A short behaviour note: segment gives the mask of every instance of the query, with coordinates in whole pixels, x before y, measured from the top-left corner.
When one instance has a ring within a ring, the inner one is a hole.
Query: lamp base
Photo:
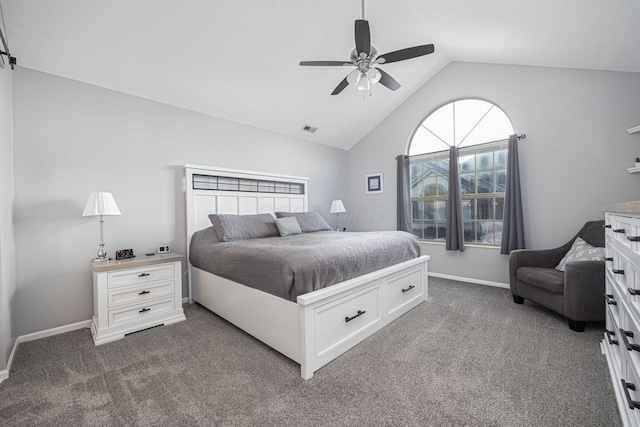
[[[111,258],[103,257],[105,258],[98,257],[91,260],[93,262],[106,262],[112,260]]]

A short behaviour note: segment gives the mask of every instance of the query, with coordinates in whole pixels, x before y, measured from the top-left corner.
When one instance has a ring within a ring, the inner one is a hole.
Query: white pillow
[[[278,230],[281,237],[287,236],[288,235],[292,235],[301,234],[302,232],[301,228],[298,223],[297,219],[294,217],[286,217],[284,218],[280,218],[275,220],[276,226]]]
[[[574,242],[571,248],[555,268],[561,271],[565,271],[565,267],[567,263],[595,260],[596,261],[603,261],[605,257],[603,247],[594,247],[579,237]]]

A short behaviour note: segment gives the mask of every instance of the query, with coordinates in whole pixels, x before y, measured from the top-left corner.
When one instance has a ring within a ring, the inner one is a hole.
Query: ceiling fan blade
[[[380,77],[379,83],[391,90],[394,91],[400,88],[401,86],[396,80],[383,70],[379,68],[375,67],[381,74],[381,79]]]
[[[378,55],[377,60],[384,60],[379,62],[385,64],[409,59],[433,53],[434,51],[434,44],[427,44],[403,49],[387,53],[382,55]]]
[[[355,20],[355,35],[356,51],[357,55],[364,52],[368,56],[370,53],[371,48],[369,23],[365,20]]]
[[[344,61],[301,61],[299,66],[336,66],[353,65],[352,63]]]
[[[346,88],[348,85],[349,84],[346,77],[345,77],[334,90],[331,94],[332,95],[336,95],[342,92],[344,88]]]

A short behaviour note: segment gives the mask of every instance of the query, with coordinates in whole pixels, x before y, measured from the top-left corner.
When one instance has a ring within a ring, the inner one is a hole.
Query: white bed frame
[[[301,376],[306,380],[310,379],[314,372],[397,318],[426,300],[428,292],[427,268],[429,256],[417,258],[316,291],[299,296],[295,303],[232,281],[189,265],[189,301],[197,302],[301,365]],[[212,226],[207,216],[212,213],[239,214],[273,213],[277,211],[303,212],[308,210],[308,178],[219,168],[186,164],[185,168],[186,200],[187,250],[194,232]],[[292,194],[207,190],[193,190],[193,175],[203,175],[302,184],[303,194]]]

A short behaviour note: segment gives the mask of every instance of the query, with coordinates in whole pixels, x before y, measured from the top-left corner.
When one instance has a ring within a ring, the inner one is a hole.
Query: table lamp
[[[98,255],[93,261],[108,261],[104,247],[105,245],[103,237],[103,215],[122,215],[111,193],[107,192],[95,192],[90,194],[89,198],[84,209],[82,216],[99,216],[100,230],[100,239]]]

